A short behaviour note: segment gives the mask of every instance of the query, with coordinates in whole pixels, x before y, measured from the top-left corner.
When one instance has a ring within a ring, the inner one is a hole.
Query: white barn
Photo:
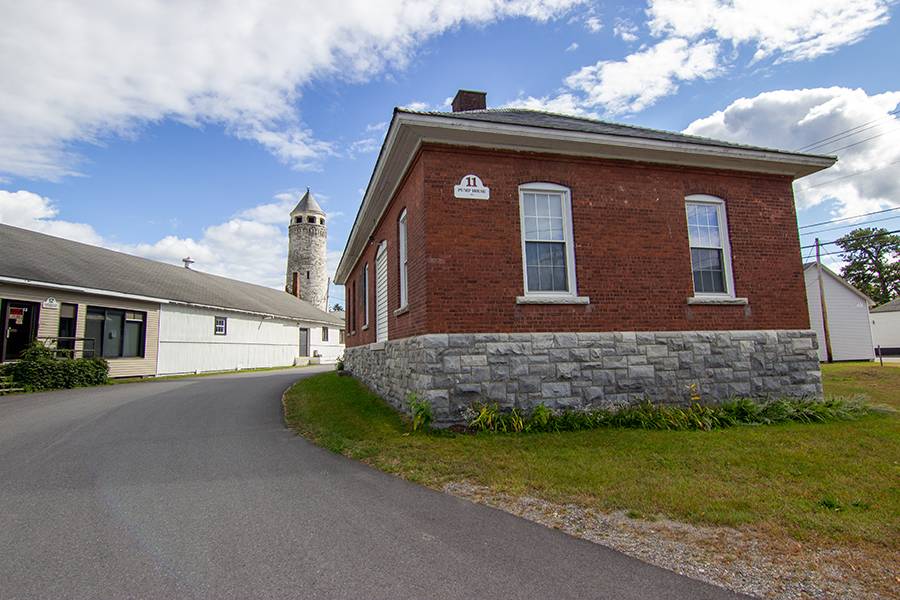
[[[881,351],[885,356],[900,355],[900,297],[871,310],[870,312],[874,342],[876,347],[880,347]]]
[[[822,274],[826,309],[833,360],[838,361],[861,360],[871,360],[875,357],[872,331],[869,315],[869,308],[875,304],[868,297],[831,270],[823,265]],[[821,306],[819,283],[816,263],[806,263],[804,267],[804,272],[811,329],[817,332],[819,359],[826,362],[825,330]]]
[[[111,377],[148,376],[286,366],[315,362],[334,362],[344,352],[344,314],[328,313],[287,292],[222,277],[0,224],[0,324],[12,333],[0,341],[0,361],[14,360],[35,338],[79,356],[99,356],[109,361]]]

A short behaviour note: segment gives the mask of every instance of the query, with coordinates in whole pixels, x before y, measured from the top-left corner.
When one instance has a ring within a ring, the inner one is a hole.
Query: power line
[[[849,220],[858,219],[862,217],[894,211],[900,210],[900,206],[892,207],[892,208],[875,211],[858,215],[834,219],[826,221],[805,225],[799,227],[799,229],[804,229],[814,227],[821,225],[827,225],[833,223]]]
[[[849,128],[827,137],[811,143],[797,149],[798,152],[807,151],[824,144],[827,142],[838,141],[836,138],[848,137],[860,132],[869,126],[896,114],[900,111],[900,107],[888,112],[885,116],[879,117],[857,126]]]
[[[900,165],[900,160],[882,166],[852,173],[844,176],[831,179],[830,180],[806,187],[806,189],[812,189],[824,186],[839,181],[847,179],[868,173],[884,169],[896,165]]]
[[[839,148],[828,150],[829,153],[835,153],[864,143],[891,133],[895,133],[899,131],[895,129],[891,131],[886,131],[859,141],[850,144]]]
[[[900,215],[894,215],[894,216],[871,220],[867,220],[851,225],[849,224],[836,227],[806,232],[801,232],[801,235],[817,235],[822,233],[844,229],[848,227],[866,225],[900,218]]]
[[[900,230],[892,230],[894,231],[878,232],[864,236],[856,237],[855,236],[854,240],[863,240],[871,238],[887,236],[893,234],[900,233]],[[829,242],[822,242],[818,245],[823,246],[830,245],[838,243],[839,240],[834,240]],[[801,249],[814,248],[817,244],[810,244],[812,245],[801,246]],[[847,252],[843,250],[839,252]]]

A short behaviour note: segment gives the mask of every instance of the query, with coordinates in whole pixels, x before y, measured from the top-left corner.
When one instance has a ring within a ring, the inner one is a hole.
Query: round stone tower
[[[326,215],[308,190],[290,214],[289,237],[289,247],[286,277],[286,291],[307,301],[323,311],[327,311],[328,293],[327,254],[326,244],[327,240]]]

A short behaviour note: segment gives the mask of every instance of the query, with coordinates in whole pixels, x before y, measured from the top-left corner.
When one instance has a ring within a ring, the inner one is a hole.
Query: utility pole
[[[820,243],[819,238],[815,238],[816,256],[816,263],[820,301],[821,312],[822,316],[824,333],[824,340],[826,352],[826,359],[828,363],[833,363],[833,356],[830,337],[824,286],[822,275],[822,267],[820,253]]]

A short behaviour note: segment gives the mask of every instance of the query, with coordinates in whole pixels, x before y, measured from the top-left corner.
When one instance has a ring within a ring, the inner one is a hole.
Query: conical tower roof
[[[305,193],[291,213],[291,215],[313,213],[322,215],[326,214],[311,194],[308,187]]]

